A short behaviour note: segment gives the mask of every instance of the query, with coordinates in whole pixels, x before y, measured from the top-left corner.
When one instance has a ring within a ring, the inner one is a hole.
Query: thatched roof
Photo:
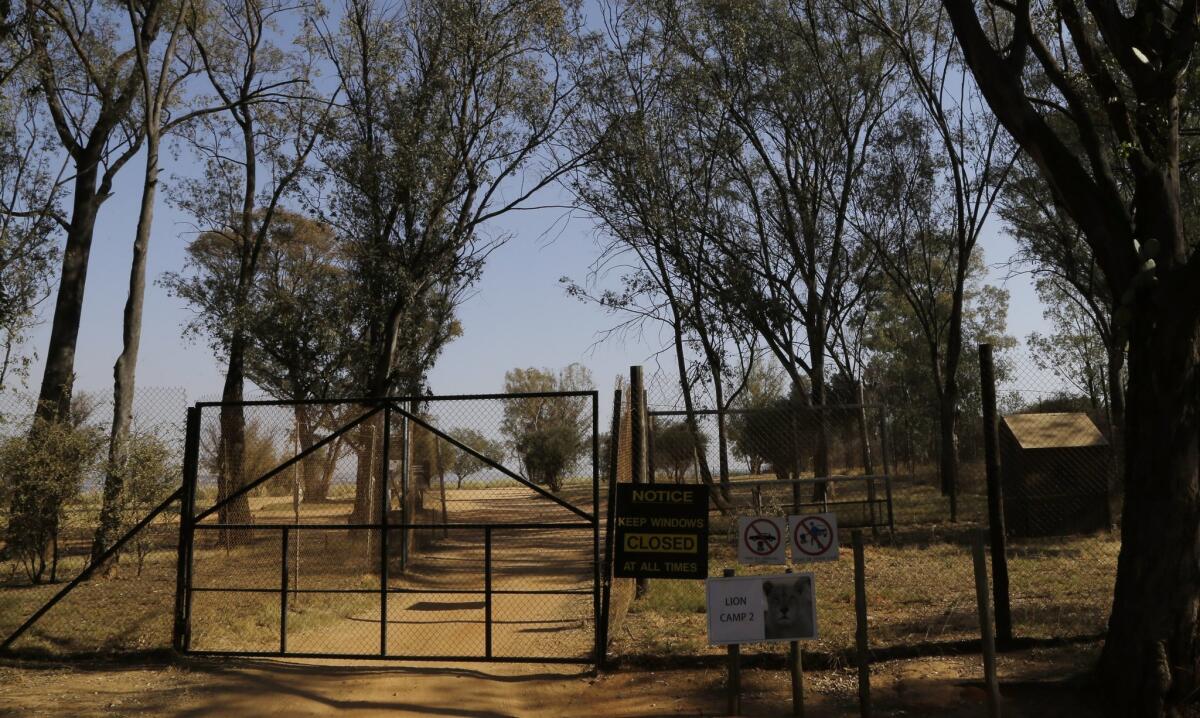
[[[1071,448],[1105,446],[1109,445],[1107,440],[1087,415],[1083,413],[1040,413],[1038,414],[1017,414],[1004,417],[1002,421],[1023,449]]]

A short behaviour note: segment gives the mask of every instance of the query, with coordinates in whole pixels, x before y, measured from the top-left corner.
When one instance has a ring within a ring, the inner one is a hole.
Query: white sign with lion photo
[[[818,637],[815,603],[815,582],[811,572],[779,575],[709,578],[706,584],[708,639],[711,645],[722,645],[759,642],[810,640]]]

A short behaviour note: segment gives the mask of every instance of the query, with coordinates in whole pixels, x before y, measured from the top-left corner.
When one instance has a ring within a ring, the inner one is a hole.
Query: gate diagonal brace
[[[461,450],[465,451],[477,459],[533,490],[539,494],[582,518],[590,523],[596,520],[594,515],[578,508],[504,466],[433,426],[419,417],[393,404],[392,410]]]

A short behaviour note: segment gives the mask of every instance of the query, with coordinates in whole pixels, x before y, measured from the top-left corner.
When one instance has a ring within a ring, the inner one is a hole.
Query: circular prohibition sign
[[[829,550],[833,541],[833,531],[829,522],[820,516],[809,516],[798,522],[794,530],[793,545],[803,553],[809,556],[820,556]]]
[[[778,528],[773,522],[762,519],[755,519],[747,524],[742,537],[744,543],[751,552],[759,556],[765,556],[774,552],[778,547],[781,539]]]

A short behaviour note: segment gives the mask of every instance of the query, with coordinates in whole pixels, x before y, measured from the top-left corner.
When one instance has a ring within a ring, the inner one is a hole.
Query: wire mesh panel
[[[1118,479],[1120,462],[1119,402],[1112,401],[1113,385],[1068,365],[1051,365],[1034,354],[1021,353],[1009,359],[997,376],[999,454],[1014,635],[1039,638],[1098,635],[1105,630],[1113,592],[1120,541],[1121,484]]]
[[[195,651],[378,657],[588,661],[593,654],[599,593],[596,395],[592,392],[405,398],[340,403],[285,404],[270,402],[202,406],[188,568],[188,648]],[[213,611],[207,594],[237,594],[227,617]],[[238,623],[253,622],[244,646],[237,646]],[[274,644],[260,641],[274,631]]]

